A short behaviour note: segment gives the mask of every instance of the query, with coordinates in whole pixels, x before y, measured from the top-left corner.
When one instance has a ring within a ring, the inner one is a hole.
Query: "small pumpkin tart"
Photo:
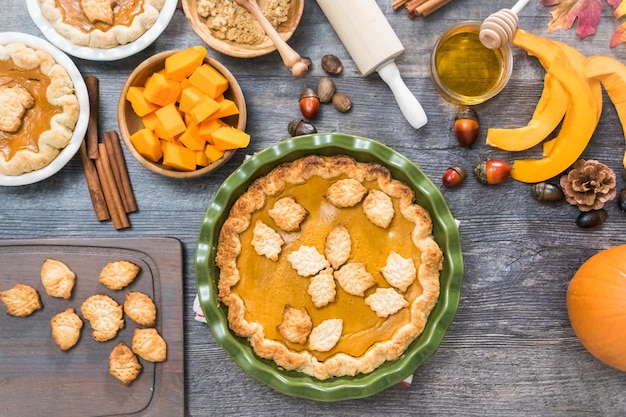
[[[415,195],[407,185],[393,178],[386,167],[373,163],[362,163],[344,155],[330,156],[311,155],[281,165],[254,181],[234,203],[220,231],[215,262],[219,269],[218,289],[220,302],[228,307],[228,323],[233,333],[247,339],[258,356],[275,362],[278,367],[305,373],[321,380],[330,378],[371,372],[386,361],[397,359],[422,332],[439,295],[439,278],[443,255],[432,235],[432,224],[430,214],[415,202]],[[272,232],[262,231],[266,225]]]
[[[0,140],[0,174],[8,176],[17,176],[40,169],[50,164],[70,141],[79,116],[79,103],[75,93],[73,81],[65,68],[56,62],[48,52],[30,47],[19,42],[0,45]]]
[[[127,44],[137,39],[153,26],[157,20],[166,0],[40,0],[42,14],[59,34],[75,45],[104,49]]]

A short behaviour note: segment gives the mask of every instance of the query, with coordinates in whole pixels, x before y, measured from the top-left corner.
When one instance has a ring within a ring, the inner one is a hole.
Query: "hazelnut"
[[[332,103],[335,109],[340,112],[344,113],[349,111],[352,107],[352,103],[348,95],[342,92],[336,92],[332,98]]]
[[[335,56],[331,54],[327,54],[322,57],[321,64],[324,71],[331,75],[338,75],[342,72],[343,68],[341,61]]]
[[[317,91],[319,99],[321,103],[330,103],[336,91],[336,87],[334,81],[329,77],[322,77],[319,82]]]

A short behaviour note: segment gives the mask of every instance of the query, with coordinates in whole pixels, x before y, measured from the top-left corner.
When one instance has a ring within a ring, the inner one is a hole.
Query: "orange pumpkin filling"
[[[0,87],[8,87],[19,86],[28,91],[35,100],[34,106],[25,112],[20,129],[15,132],[7,132],[0,129],[0,152],[8,162],[18,151],[27,150],[38,153],[38,139],[43,132],[50,129],[50,121],[53,116],[63,111],[62,107],[50,104],[46,98],[46,91],[51,82],[49,77],[41,72],[40,67],[30,70],[26,70],[15,65],[12,59],[0,60]]]
[[[386,318],[380,318],[364,301],[364,297],[355,296],[347,293],[337,284],[335,301],[322,308],[315,308],[307,291],[311,279],[298,275],[284,256],[280,256],[276,263],[252,250],[253,226],[249,228],[240,235],[243,250],[236,261],[241,280],[232,290],[245,302],[246,320],[263,324],[265,338],[281,341],[295,351],[305,350],[306,346],[287,342],[275,328],[281,323],[284,307],[288,304],[295,308],[305,307],[314,324],[333,318],[340,318],[344,320],[342,336],[334,348],[327,352],[311,352],[320,362],[340,352],[359,357],[378,342],[389,340],[397,329],[410,321],[410,311],[406,308]],[[267,224],[274,224],[267,212],[279,198],[293,196],[297,202],[308,210],[309,214],[301,225],[301,231],[289,233],[281,232],[284,242],[282,254],[290,253],[303,245],[324,248],[325,240],[332,227],[342,223],[349,231],[353,243],[349,262],[363,262],[376,281],[376,285],[365,292],[366,297],[378,287],[390,287],[380,272],[385,265],[390,252],[394,251],[406,258],[411,258],[419,269],[421,252],[412,242],[412,234],[415,224],[407,220],[401,215],[398,200],[392,198],[396,214],[387,230],[373,224],[366,218],[360,205],[350,208],[336,208],[323,197],[324,192],[337,178],[329,181],[315,175],[303,184],[287,184],[282,192],[274,196],[268,196],[263,210],[258,210],[252,214],[251,225],[260,220]],[[410,303],[423,292],[417,279],[408,289],[404,296]],[[378,189],[376,181],[363,183],[369,189]]]
[[[117,0],[116,4],[113,8],[114,24],[112,25],[100,21],[90,22],[83,12],[80,1],[72,0],[55,0],[55,7],[61,12],[63,21],[69,25],[79,29],[84,33],[88,33],[94,30],[98,29],[105,32],[112,28],[114,25],[129,26],[132,24],[134,17],[142,13],[144,0]]]

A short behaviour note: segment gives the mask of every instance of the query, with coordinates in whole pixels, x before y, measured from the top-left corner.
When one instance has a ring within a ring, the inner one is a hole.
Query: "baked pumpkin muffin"
[[[46,166],[69,144],[79,116],[79,105],[72,80],[65,68],[56,62],[52,56],[45,51],[36,49],[19,42],[0,45],[0,175],[15,176],[40,169]]]
[[[342,155],[328,157],[313,155],[280,165],[251,184],[245,193],[236,200],[220,231],[216,259],[219,270],[218,288],[220,301],[228,307],[228,323],[234,334],[247,338],[258,357],[273,360],[281,368],[302,372],[319,379],[369,373],[386,361],[397,359],[422,332],[439,295],[439,278],[443,257],[441,250],[433,238],[431,217],[425,209],[416,203],[413,191],[405,184],[394,179],[386,167],[373,163],[361,163]]]
[[[154,25],[166,0],[40,0],[42,14],[52,25],[56,31],[75,45],[106,49],[121,45],[127,44],[137,39]]]

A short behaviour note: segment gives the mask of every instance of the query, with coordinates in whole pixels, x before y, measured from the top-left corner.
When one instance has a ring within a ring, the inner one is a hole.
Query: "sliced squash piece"
[[[589,84],[584,76],[570,65],[569,60],[558,59],[551,63],[548,69],[561,83],[571,98],[561,127],[550,153],[542,159],[530,160],[517,160],[512,163],[511,177],[521,182],[534,183],[547,180],[563,172],[580,157],[592,136],[598,122],[596,104]]]

